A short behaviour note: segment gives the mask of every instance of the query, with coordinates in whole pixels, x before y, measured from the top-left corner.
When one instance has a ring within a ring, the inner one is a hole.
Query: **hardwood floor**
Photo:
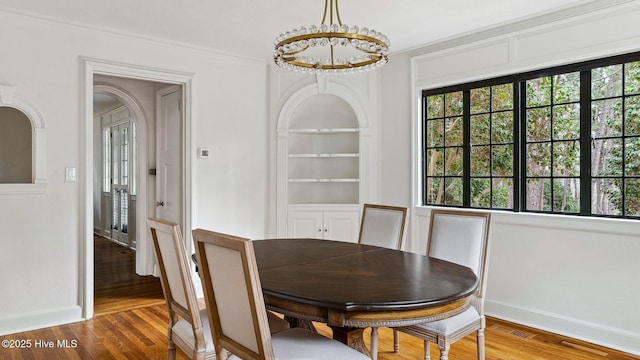
[[[96,285],[101,277],[112,279],[104,282],[99,296],[96,287],[96,310],[100,301],[101,315],[97,315],[91,320],[0,337],[0,359],[82,359],[166,359],[168,314],[161,291],[158,296],[159,281],[155,286],[149,285],[155,281],[133,277],[128,281],[121,266],[132,267],[131,260],[121,261],[116,259],[131,257],[131,253],[124,248],[116,247],[110,260],[96,258]],[[486,341],[486,360],[531,360],[538,359],[561,360],[639,360],[639,357],[553,334],[490,318],[487,320]],[[380,331],[379,360],[413,360],[422,359],[423,353],[422,342],[405,334],[400,334],[400,353],[392,353],[392,330],[382,327]],[[450,360],[476,359],[475,336],[472,335],[453,344],[450,354]],[[323,324],[316,324],[320,333],[330,337],[330,329]],[[432,359],[437,360],[439,354],[435,345],[431,345]],[[176,359],[188,359],[179,349]],[[125,295],[139,293],[138,300]],[[365,333],[365,342],[370,342],[368,329]],[[97,241],[96,248],[100,247],[109,245]]]
[[[140,276],[135,273],[135,251],[118,245],[105,238],[97,236],[94,239],[94,265],[95,280],[94,299],[94,311],[96,315],[109,313],[156,304],[165,303],[159,278],[152,276]]]

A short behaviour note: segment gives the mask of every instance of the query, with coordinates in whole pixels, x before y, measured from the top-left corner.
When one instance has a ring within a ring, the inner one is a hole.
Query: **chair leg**
[[[440,360],[448,360],[448,354],[450,349],[450,345],[447,341],[443,344],[439,343],[438,348],[439,346],[440,356]]]
[[[399,351],[399,331],[395,330],[393,330],[393,337],[394,345],[393,343],[394,349],[394,353],[398,353]]]
[[[484,328],[482,328],[477,331],[477,344],[478,360],[485,360],[485,349],[484,332]]]
[[[378,328],[376,327],[372,327],[371,330],[370,351],[372,360],[377,360],[378,348]]]
[[[172,340],[172,328],[173,327],[169,326],[168,331],[168,342],[167,359],[170,360],[175,360],[176,358],[176,349],[175,344]]]
[[[424,340],[424,360],[430,360],[430,344],[428,341]]]

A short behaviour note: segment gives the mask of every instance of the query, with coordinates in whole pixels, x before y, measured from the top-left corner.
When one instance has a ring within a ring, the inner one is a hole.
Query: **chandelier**
[[[325,0],[324,16],[320,25],[296,28],[279,35],[274,42],[274,61],[280,68],[311,74],[344,74],[372,70],[382,66],[388,62],[389,52],[389,39],[383,34],[365,27],[351,26],[342,23],[338,8],[338,0]]]

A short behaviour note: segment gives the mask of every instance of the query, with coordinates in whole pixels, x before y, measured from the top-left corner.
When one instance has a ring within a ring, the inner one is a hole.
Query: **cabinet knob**
[[[325,232],[328,232],[328,229],[324,229]]]
[[[322,229],[318,229],[318,232],[322,232]]]

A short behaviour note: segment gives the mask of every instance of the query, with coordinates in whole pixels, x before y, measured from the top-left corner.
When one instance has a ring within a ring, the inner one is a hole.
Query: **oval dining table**
[[[449,317],[466,310],[470,305],[470,298],[478,285],[478,280],[471,269],[449,262],[413,253],[379,247],[346,242],[315,239],[266,239],[253,242],[265,302],[268,309],[284,314],[295,327],[301,319],[309,323],[313,321],[326,323],[333,331],[334,338],[369,355],[362,336],[366,327],[379,327],[408,326]]]

